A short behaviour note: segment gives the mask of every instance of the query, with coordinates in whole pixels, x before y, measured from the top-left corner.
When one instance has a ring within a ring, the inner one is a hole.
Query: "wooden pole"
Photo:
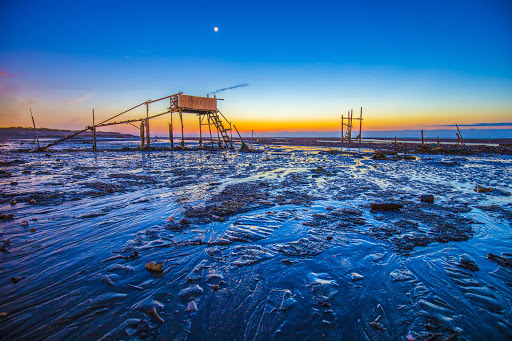
[[[147,115],[146,124],[146,144],[149,149],[150,146],[150,135],[149,118],[149,104],[150,103],[146,102]]]
[[[202,117],[201,115],[197,116],[199,117],[199,131],[200,135],[199,140],[199,147],[203,146],[202,145]]]
[[[170,148],[172,149],[172,126],[170,122],[168,123],[169,133]]]
[[[210,140],[212,148],[214,147],[212,134],[211,129],[211,121],[210,123],[211,119],[210,114],[208,114],[208,125],[210,137]]]
[[[37,130],[33,116],[31,109],[30,107],[29,109],[31,114],[32,122],[33,120],[33,125],[35,133],[36,140],[37,142],[38,148],[40,148],[40,144],[39,143]]]
[[[179,110],[180,119],[181,125],[181,142],[180,144],[183,149],[184,146],[184,130],[183,119],[182,110]]]
[[[145,143],[144,130],[145,129],[144,126],[144,121],[141,121],[140,126],[140,132],[141,144],[141,148],[144,148]]]
[[[437,136],[437,146],[439,149],[440,145],[439,136]]]
[[[361,106],[360,119],[360,129],[359,138],[359,142],[361,145],[362,133],[362,113],[363,109]]]
[[[170,141],[171,149],[175,148],[174,147],[174,143],[173,130],[173,114],[171,111],[170,122]]]
[[[343,143],[344,137],[343,135],[344,131],[344,127],[343,129],[344,123],[344,117],[342,114],[341,119],[341,143]]]
[[[353,115],[353,111],[351,108],[350,113],[350,119],[349,126],[350,124],[349,133],[349,143],[351,143],[352,131]]]
[[[95,109],[92,109],[93,127],[93,151],[97,151],[96,136],[95,116],[94,110]]]
[[[461,133],[459,128],[457,124],[455,124],[458,131],[458,132],[460,139],[462,145],[465,146],[465,142],[464,141]]]
[[[421,130],[421,142],[423,146],[424,144],[424,132],[425,131]]]
[[[218,148],[219,150],[222,149],[222,145],[221,141],[220,136],[219,126],[217,124],[215,125],[216,127],[218,138]]]
[[[251,150],[253,146],[254,133],[254,130],[252,130],[251,145]]]
[[[397,138],[395,135],[394,144],[394,149],[397,150]]]

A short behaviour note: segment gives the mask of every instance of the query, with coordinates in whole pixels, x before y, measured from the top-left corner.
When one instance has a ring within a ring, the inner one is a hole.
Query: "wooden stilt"
[[[210,140],[212,148],[214,147],[212,134],[211,129],[211,124],[210,120],[211,122],[210,114],[208,114],[208,127],[210,136]]]
[[[179,111],[181,126],[181,142],[180,144],[183,149],[184,146],[184,130],[183,119],[182,110]]]
[[[145,128],[144,121],[141,121],[140,126],[140,132],[141,144],[141,148],[144,148],[145,142],[144,130]]]
[[[349,126],[350,126],[348,130],[349,131],[348,142],[351,143],[352,128],[353,116],[353,111],[351,108],[350,113]]]
[[[394,144],[394,149],[397,150],[397,138],[395,135]]]
[[[38,147],[39,148],[40,148],[40,144],[39,143],[37,130],[34,119],[31,109],[32,108],[28,108],[30,109],[31,117],[33,122],[34,132],[35,130],[35,135]]]
[[[146,126],[146,144],[149,149],[150,146],[150,135],[149,118],[149,102],[146,102],[147,113]]]
[[[359,142],[361,145],[362,133],[362,113],[363,109],[361,106],[360,119],[360,127],[359,138]]]
[[[343,143],[344,139],[344,117],[342,114],[341,119],[341,143]]]
[[[170,122],[168,123],[169,133],[169,139],[171,147],[170,147],[172,150],[172,127]]]
[[[441,147],[440,146],[439,136],[437,136],[437,148]]]
[[[421,130],[421,142],[423,146],[424,144],[424,132],[425,131]]]
[[[460,139],[461,144],[464,146],[465,146],[465,143],[459,128],[457,124],[455,124],[458,132],[458,135]]]
[[[220,134],[219,127],[216,125],[215,124],[216,128],[218,137],[218,148],[219,150],[223,149],[222,147],[222,143],[220,138]]]
[[[92,109],[93,126],[93,151],[97,151],[96,138],[96,133],[95,118],[94,109]]]
[[[170,118],[170,144],[172,150],[174,147],[173,129],[173,114],[171,111]]]
[[[199,115],[199,134],[200,132],[199,141],[199,146],[201,149],[202,145],[202,120],[203,116]]]

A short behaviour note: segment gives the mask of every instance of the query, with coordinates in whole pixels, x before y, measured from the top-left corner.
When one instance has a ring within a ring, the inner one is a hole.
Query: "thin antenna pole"
[[[37,130],[34,119],[31,109],[32,108],[29,108],[31,115],[31,117],[32,119],[35,132],[36,139],[38,146],[38,148],[40,148],[40,144],[39,143]]]

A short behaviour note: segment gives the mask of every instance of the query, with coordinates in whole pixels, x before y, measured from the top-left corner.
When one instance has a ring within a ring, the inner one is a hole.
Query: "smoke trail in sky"
[[[239,84],[234,86],[218,89],[214,91],[210,92],[210,94],[215,94],[228,90],[239,88],[246,87],[250,85],[246,83],[242,83],[244,84]]]

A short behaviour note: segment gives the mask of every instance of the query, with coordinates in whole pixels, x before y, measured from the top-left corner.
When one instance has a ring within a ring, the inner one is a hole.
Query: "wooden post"
[[[144,148],[145,143],[144,130],[145,129],[144,126],[144,121],[141,121],[140,126],[140,132],[141,144],[141,148]]]
[[[200,115],[198,116],[199,120],[199,131],[200,135],[199,140],[199,146],[201,149],[202,143],[202,116]]]
[[[181,142],[180,144],[183,149],[184,147],[184,128],[183,121],[182,110],[179,111],[181,126]]]
[[[363,110],[361,106],[360,119],[360,129],[359,138],[359,142],[361,145],[362,131],[362,112]]]
[[[440,146],[439,136],[437,136],[437,148],[441,147]]]
[[[208,125],[210,137],[210,140],[212,148],[214,147],[212,134],[211,129],[211,124],[210,120],[211,122],[210,114],[208,114]]]
[[[220,150],[222,149],[222,145],[220,137],[220,133],[218,125],[215,125],[216,127],[218,138],[218,149]]]
[[[455,124],[458,131],[458,135],[460,139],[461,144],[464,146],[465,146],[465,142],[464,141],[461,133],[459,128],[457,124]]]
[[[344,117],[342,114],[341,119],[341,143],[343,143],[344,138],[343,134],[344,132],[343,128],[344,122]]]
[[[421,142],[423,146],[424,144],[424,132],[425,131],[421,130]]]
[[[173,129],[173,114],[171,111],[170,116],[170,146],[172,150],[174,147]]]
[[[349,130],[349,134],[348,139],[349,143],[351,143],[352,131],[353,115],[353,111],[351,108],[350,113],[349,126],[350,126]]]
[[[253,146],[254,133],[254,130],[252,130],[251,145],[251,150]]]
[[[394,149],[397,150],[397,138],[395,135],[394,144]]]
[[[93,127],[93,151],[97,151],[96,136],[95,116],[94,110],[95,109],[92,109]]]
[[[146,102],[147,113],[146,126],[146,144],[149,149],[150,147],[150,135],[149,118],[149,102]]]
[[[32,108],[28,108],[30,109],[31,117],[33,122],[34,132],[35,130],[35,135],[38,147],[39,149],[40,147],[40,146],[38,138],[37,129],[35,125],[35,123],[31,109]]]

